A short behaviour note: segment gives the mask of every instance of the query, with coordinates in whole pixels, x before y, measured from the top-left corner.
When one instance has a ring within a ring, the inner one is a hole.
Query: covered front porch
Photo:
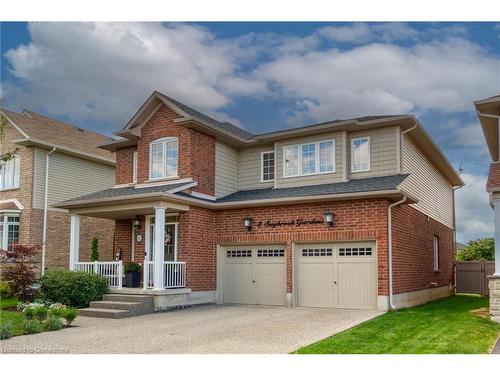
[[[187,266],[186,262],[178,260],[179,238],[179,225],[180,215],[189,210],[189,206],[163,200],[155,201],[144,199],[131,202],[90,205],[83,207],[70,209],[71,219],[70,248],[70,270],[98,273],[107,279],[109,287],[116,291],[135,294],[164,294],[176,289],[175,293],[186,290]],[[81,222],[86,217],[96,217],[115,220],[114,259],[101,260],[94,262],[82,261],[79,254],[80,244],[79,228]],[[124,266],[132,262],[141,264],[141,280],[139,288],[132,288],[124,283]]]

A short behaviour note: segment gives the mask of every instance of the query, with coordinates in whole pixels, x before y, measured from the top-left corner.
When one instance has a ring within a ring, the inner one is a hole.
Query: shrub
[[[78,311],[76,308],[72,307],[69,307],[65,309],[62,317],[65,319],[67,325],[69,326],[75,320],[78,315]]]
[[[9,338],[13,336],[13,331],[12,324],[9,322],[1,322],[0,325],[0,340],[8,339]]]
[[[23,314],[26,320],[31,320],[35,318],[34,308],[28,307],[23,310]]]
[[[25,319],[22,324],[22,328],[24,333],[27,334],[33,334],[42,332],[43,328],[41,322],[35,319],[31,320]]]
[[[49,306],[49,316],[55,316],[60,318],[64,317],[65,311],[69,308],[65,305],[60,303],[54,303]]]
[[[481,239],[472,240],[468,242],[466,246],[458,250],[454,260],[461,261],[481,261],[479,260],[494,261],[494,238],[479,238]]]
[[[40,280],[41,290],[44,297],[48,300],[61,303],[68,306],[79,307],[83,307],[88,306],[89,302],[93,300],[100,300],[105,293],[107,292],[108,288],[106,279],[98,275],[90,273],[69,271],[70,270],[54,270],[46,273]]]
[[[129,263],[127,263],[124,267],[124,271],[125,273],[134,272],[140,272],[141,270],[141,266],[139,263],[131,262]]]
[[[50,316],[44,323],[44,327],[46,331],[54,331],[62,329],[63,325],[60,318],[55,316]]]
[[[39,305],[33,308],[35,318],[39,320],[40,321],[42,321],[46,319],[48,315],[48,309],[46,306],[42,305]]]
[[[91,252],[90,261],[93,262],[98,261],[99,257],[98,240],[97,236],[92,238],[91,247]]]
[[[11,291],[9,283],[6,281],[0,281],[0,298],[8,298],[12,296]]]
[[[28,265],[27,261],[33,258],[38,253],[38,247],[36,246],[31,247],[17,244],[13,244],[12,249],[8,251],[2,250],[2,258],[12,261],[12,266],[5,271],[2,276],[5,280],[9,280],[11,293],[15,297],[21,301],[31,301],[36,297],[37,291],[32,286],[36,280],[36,274]]]

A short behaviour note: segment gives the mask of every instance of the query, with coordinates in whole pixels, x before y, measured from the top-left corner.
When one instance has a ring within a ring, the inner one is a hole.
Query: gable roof
[[[26,110],[21,114],[4,109],[0,111],[17,129],[23,137],[15,140],[15,143],[27,146],[32,145],[36,145],[43,148],[49,148],[56,147],[60,152],[64,152],[96,161],[111,164],[115,164],[115,156],[108,151],[98,147],[100,145],[111,140],[111,138],[90,130],[79,128],[75,126],[43,115],[35,112]]]
[[[496,95],[488,98],[476,101],[474,103],[480,122],[491,157],[493,161],[500,161],[499,146],[499,129],[498,125],[500,122],[500,95]]]

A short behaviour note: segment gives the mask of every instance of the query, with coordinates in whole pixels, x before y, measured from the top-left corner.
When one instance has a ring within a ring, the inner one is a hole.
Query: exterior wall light
[[[134,219],[132,220],[132,224],[136,230],[137,229],[140,227],[140,220],[136,219]]]
[[[243,219],[243,223],[248,233],[249,232],[252,230],[252,218],[247,217]]]
[[[324,220],[330,228],[331,227],[332,227],[334,223],[335,216],[336,215],[329,211],[324,213]]]

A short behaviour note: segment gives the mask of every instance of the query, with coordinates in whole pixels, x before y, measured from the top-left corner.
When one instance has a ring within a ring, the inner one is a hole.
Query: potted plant
[[[140,285],[140,279],[141,265],[132,261],[124,266],[125,278],[126,287],[138,288]]]

